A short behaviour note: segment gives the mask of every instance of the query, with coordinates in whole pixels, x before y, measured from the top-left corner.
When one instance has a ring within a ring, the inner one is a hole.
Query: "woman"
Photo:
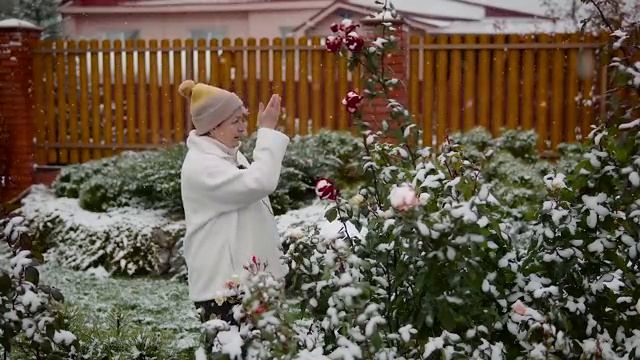
[[[267,269],[277,277],[283,277],[287,270],[280,262],[279,238],[272,209],[268,197],[276,188],[280,176],[281,164],[290,138],[276,129],[280,113],[280,97],[274,94],[265,108],[261,102],[259,107],[257,140],[253,156],[254,162],[250,164],[239,150],[240,141],[246,134],[246,110],[241,100],[237,95],[219,88],[187,80],[179,86],[179,92],[190,100],[190,114],[195,129],[190,132],[186,142],[188,150],[181,171],[181,187],[186,226],[184,253],[187,266],[190,298],[195,302],[203,322],[209,320],[212,314],[233,324],[232,306],[240,300],[229,292],[243,272],[243,266],[255,256],[268,265]]]

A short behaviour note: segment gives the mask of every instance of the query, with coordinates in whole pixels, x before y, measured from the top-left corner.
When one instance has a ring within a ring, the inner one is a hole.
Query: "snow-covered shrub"
[[[40,275],[37,267],[38,263],[33,253],[28,250],[30,233],[24,222],[24,217],[14,216],[0,220],[0,228],[4,229],[0,235],[0,241],[9,245],[13,253],[10,263],[11,267],[8,271],[4,269],[0,270],[0,343],[6,355],[16,349],[28,352],[33,359],[56,359],[75,354],[78,343],[75,335],[68,331],[66,322],[61,309],[64,298],[59,290],[40,283]]]
[[[505,129],[497,139],[496,146],[498,149],[507,151],[512,155],[517,158],[533,161],[539,158],[536,146],[538,135],[533,130]]]
[[[78,196],[79,205],[84,209],[95,212],[103,212],[116,205],[122,193],[122,179],[117,176],[96,175],[88,179],[80,185]]]
[[[79,208],[77,200],[69,198],[57,198],[43,186],[34,186],[17,213],[24,217],[26,224],[33,232],[33,245],[41,251],[46,251],[47,260],[79,270],[83,270],[100,265],[112,272],[128,274],[163,274],[169,272],[178,271],[176,257],[180,257],[178,241],[184,236],[184,223],[172,220],[166,210],[155,210],[124,207],[110,209],[104,213],[95,213]]]
[[[389,134],[366,131],[363,159],[368,178],[354,197],[343,199],[326,178],[318,186],[318,195],[332,204],[326,215],[331,224],[290,233],[286,258],[291,267],[289,289],[265,272],[250,267],[242,286],[244,302],[233,310],[240,328],[213,319],[203,326],[212,339],[197,354],[214,358],[348,359],[512,359],[516,358],[625,359],[640,358],[640,333],[636,327],[640,318],[640,175],[640,136],[632,119],[610,119],[615,126],[594,128],[578,165],[566,173],[533,171],[530,177],[517,180],[537,182],[541,198],[535,211],[524,218],[514,217],[512,199],[497,195],[488,173],[465,154],[464,147],[449,139],[436,156],[431,149],[416,149],[408,139],[417,137],[404,108],[393,99],[387,99],[392,110],[388,122],[395,121],[402,135],[391,143],[380,142]],[[377,65],[394,39],[384,34],[362,53],[351,50],[351,63],[363,61],[370,82],[381,86],[369,88],[367,96],[386,98],[388,84],[393,83]],[[327,43],[329,51],[341,51],[345,57],[357,37],[356,26],[347,21],[331,27],[335,34]],[[529,161],[535,137],[512,135],[504,148],[511,158],[521,156]],[[390,16],[395,12],[386,2],[380,16]],[[356,118],[358,105],[344,101]],[[387,30],[394,24],[383,22],[382,27]]]
[[[52,185],[53,188],[57,196],[62,197],[68,197],[75,198],[79,197],[81,186],[91,178],[97,176],[105,176],[109,177],[114,175],[110,169],[112,168],[117,160],[117,157],[111,157],[88,162],[81,164],[75,164],[64,167]]]
[[[314,135],[294,137],[288,147],[283,162],[283,166],[278,187],[274,193],[269,196],[274,209],[274,213],[278,215],[290,210],[299,208],[308,203],[314,198],[313,186],[319,178],[334,178],[342,185],[351,186],[361,179],[361,173],[358,155],[361,150],[360,141],[347,133],[333,132],[321,132]],[[242,144],[242,151],[250,160],[255,143],[255,135]]]
[[[185,153],[185,148],[181,144],[163,150],[139,152],[126,152],[113,157],[65,167],[52,185],[57,196],[77,198],[83,208],[92,211],[105,211],[109,208],[131,206],[159,209],[166,209],[174,213],[181,213],[182,209],[180,189],[180,170]]]

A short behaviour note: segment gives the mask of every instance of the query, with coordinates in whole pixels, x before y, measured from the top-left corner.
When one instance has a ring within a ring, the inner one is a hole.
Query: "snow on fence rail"
[[[335,60],[334,55],[326,51],[319,37],[303,38],[196,40],[99,40],[47,40],[39,42],[34,51],[37,163],[42,165],[75,163],[111,155],[124,149],[153,148],[182,141],[190,127],[186,103],[177,92],[177,84],[188,78],[236,91],[250,110],[249,131],[256,129],[256,115],[259,101],[266,102],[272,92],[283,95],[286,118],[284,129],[289,135],[313,133],[321,129],[348,130],[352,128],[348,115],[340,101],[350,88],[362,89],[361,70],[349,72],[344,58]],[[604,38],[560,33],[552,37],[547,35],[441,35],[410,38],[406,67],[410,109],[424,130],[424,145],[437,145],[447,133],[482,125],[496,132],[502,127],[535,128],[541,134],[540,149],[553,148],[560,142],[576,140],[575,129],[584,134],[594,119],[594,98],[605,89],[603,68],[598,54]]]

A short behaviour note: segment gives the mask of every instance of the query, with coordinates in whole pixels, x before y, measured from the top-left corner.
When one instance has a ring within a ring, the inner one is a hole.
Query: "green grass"
[[[59,288],[65,296],[65,305],[72,331],[89,347],[99,347],[101,355],[110,350],[114,359],[126,359],[145,358],[132,355],[137,350],[143,347],[135,344],[146,341],[156,347],[155,353],[163,354],[175,359],[192,359],[200,334],[199,322],[196,318],[194,305],[188,298],[187,284],[181,281],[147,277],[132,278],[116,277],[100,279],[88,273],[75,271],[50,264],[39,266],[41,283]],[[9,252],[4,245],[0,251],[0,268],[9,270]],[[23,358],[18,354],[13,354],[12,359]]]

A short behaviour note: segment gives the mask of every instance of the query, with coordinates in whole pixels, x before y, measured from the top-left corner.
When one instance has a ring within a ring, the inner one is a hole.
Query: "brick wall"
[[[398,19],[393,21],[395,31],[392,35],[396,36],[398,48],[395,51],[387,55],[384,61],[385,68],[391,73],[386,73],[386,77],[393,77],[399,80],[398,86],[390,92],[390,97],[396,100],[402,104],[408,104],[408,96],[406,84],[408,83],[408,37],[410,36],[408,27],[402,20]],[[386,100],[381,98],[377,98],[372,101],[365,102],[362,108],[363,121],[368,122],[371,129],[375,131],[380,129],[382,120],[389,119],[389,115]],[[374,40],[381,35],[381,30],[380,21],[366,19],[362,20],[363,34],[370,39]],[[395,124],[388,124],[393,128]],[[391,35],[385,32],[385,36]]]
[[[0,26],[0,200],[4,202],[14,198],[31,185],[34,179],[34,145],[33,140],[35,133],[33,118],[34,105],[33,100],[33,59],[32,48],[34,44],[40,37],[41,30],[34,28],[9,25]]]

